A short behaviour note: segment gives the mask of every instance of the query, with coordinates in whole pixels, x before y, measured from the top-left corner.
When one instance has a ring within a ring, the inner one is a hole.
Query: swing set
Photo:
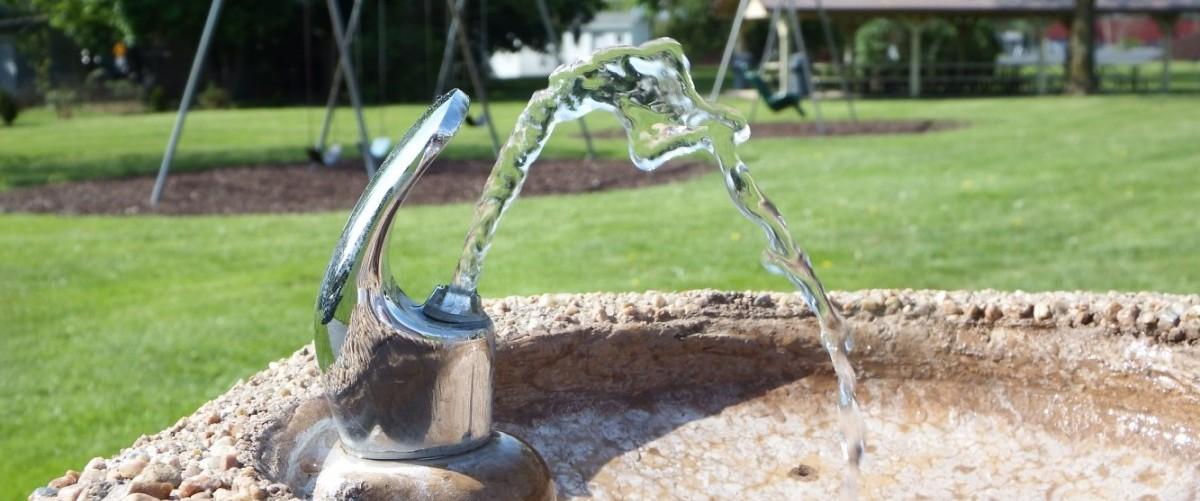
[[[370,139],[354,60],[351,56],[351,46],[358,33],[363,9],[363,0],[354,0],[348,19],[343,23],[338,0],[326,0],[337,56],[321,129],[313,144],[305,149],[305,155],[313,165],[331,166],[340,159],[342,148],[340,144],[330,142],[334,115],[344,83],[355,115],[360,150],[365,170],[370,177],[392,148],[392,141],[386,135]],[[484,81],[470,47],[463,19],[465,0],[446,0],[449,23],[441,65],[438,74],[435,97],[443,92],[454,61],[454,53],[457,48],[474,92],[482,110],[478,117],[468,117],[468,125],[488,127],[494,155],[499,155],[500,140],[492,120]],[[224,0],[212,0],[174,125],[150,199],[151,205],[157,205],[161,197],[212,36]],[[376,10],[378,46],[379,128],[384,129],[385,120],[386,60],[386,23],[385,0],[377,0]],[[312,101],[312,18],[309,0],[303,0],[303,18],[306,100]],[[539,13],[547,33],[549,47],[562,63],[557,41],[545,0],[536,0]],[[486,14],[481,14],[479,31],[479,54],[488,54]],[[590,134],[583,119],[579,121],[589,160],[595,156]],[[486,13],[486,0],[478,0],[480,12]],[[308,136],[312,136],[311,119],[308,128]],[[361,64],[361,47],[356,60]],[[430,28],[427,22],[427,41]]]
[[[340,144],[329,144],[328,139],[332,132],[333,118],[341,92],[341,84],[345,81],[353,103],[359,127],[360,145],[366,171],[370,176],[390,151],[391,141],[386,135],[374,138],[368,143],[365,138],[370,137],[362,111],[360,94],[357,87],[357,80],[353,73],[353,69],[339,49],[339,58],[335,64],[330,91],[328,95],[321,132],[314,144],[305,150],[312,165],[332,166],[339,160],[342,149]],[[378,88],[380,93],[379,126],[382,130],[385,126],[385,101],[384,94],[386,87],[386,37],[385,33],[386,17],[384,0],[377,0],[377,16]],[[304,1],[304,25],[306,73],[306,93],[311,102],[312,77],[311,72],[311,19],[309,2]],[[363,0],[355,0],[343,36],[348,43],[352,43],[358,31],[362,10]],[[331,20],[341,16],[335,4],[330,4]],[[335,39],[340,21],[335,20]],[[358,51],[358,63],[361,64],[361,51]],[[308,131],[311,137],[311,120]]]
[[[792,107],[802,116],[807,116],[802,104],[806,98],[812,101],[818,131],[824,134],[824,122],[821,111],[819,94],[814,90],[811,64],[797,12],[796,0],[776,0],[770,14],[767,39],[757,69],[751,69],[748,64],[740,62],[731,63],[733,52],[740,38],[742,25],[747,16],[752,0],[740,0],[724,50],[714,86],[708,99],[715,100],[719,97],[726,73],[730,69],[750,84],[758,94],[759,99],[755,100],[750,112],[750,120],[754,119],[760,101],[775,113]],[[839,75],[843,96],[852,120],[858,121],[845,70],[838,57],[839,52],[832,32],[831,25],[820,0],[814,0],[821,21],[826,43],[832,55],[831,60]],[[774,90],[762,76],[773,67],[778,70],[778,88]],[[765,16],[766,10],[758,0],[754,0],[757,14]],[[793,42],[798,52],[793,55],[790,51],[790,46]]]

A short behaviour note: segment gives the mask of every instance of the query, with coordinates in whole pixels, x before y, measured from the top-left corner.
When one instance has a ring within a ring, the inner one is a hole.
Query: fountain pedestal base
[[[420,500],[555,500],[555,487],[546,465],[533,448],[513,436],[495,431],[491,440],[483,446],[464,453],[434,459],[414,460],[374,460],[359,458],[348,453],[339,445],[331,450],[316,481],[313,498],[320,500],[346,500],[379,501],[399,499]]]

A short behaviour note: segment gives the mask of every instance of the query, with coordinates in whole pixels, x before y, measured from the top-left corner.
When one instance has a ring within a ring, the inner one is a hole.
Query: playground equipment
[[[340,58],[335,65],[320,135],[313,145],[306,149],[307,156],[314,165],[330,166],[336,163],[342,150],[340,144],[329,144],[328,140],[331,133],[333,118],[341,92],[342,75],[345,70]],[[381,106],[387,100],[383,97],[386,87],[386,79],[384,71],[386,64],[386,47],[384,31],[386,23],[385,2],[378,0],[375,16],[377,20],[376,34],[378,39],[378,86]],[[373,166],[378,166],[386,156],[392,144],[391,140],[386,134],[375,138],[365,145],[360,144],[360,149],[372,167],[367,173],[373,172]],[[362,0],[356,0],[352,7],[345,33],[348,40],[352,43],[358,30],[362,4]],[[379,127],[384,128],[384,106],[379,107],[380,116]],[[305,24],[305,40],[307,45],[309,39],[310,26]],[[306,52],[305,57],[306,61],[311,60],[311,54]],[[361,115],[361,106],[355,110]],[[365,126],[365,119],[359,126]]]
[[[442,59],[435,88],[435,96],[441,95],[443,91],[454,61],[454,49],[458,48],[471,84],[483,110],[479,117],[465,117],[466,123],[471,126],[487,126],[494,154],[498,154],[500,147],[500,140],[491,118],[490,108],[485,86],[470,47],[462,12],[465,7],[465,0],[447,0],[447,11],[450,17]],[[486,24],[479,32],[484,33]],[[481,43],[486,43],[482,36]]]
[[[773,111],[779,111],[788,108],[794,107],[801,116],[807,115],[802,106],[802,100],[804,96],[797,92],[793,92],[789,90],[773,91],[757,72],[741,65],[734,65],[734,70],[739,72],[745,80],[753,86],[769,109]],[[752,107],[752,117],[754,110]]]
[[[340,144],[329,144],[328,140],[332,127],[332,121],[341,92],[341,86],[345,71],[341,56],[335,64],[330,90],[326,103],[326,107],[321,132],[314,144],[306,149],[307,156],[313,164],[330,166],[336,163],[340,157],[342,149]],[[368,173],[373,172],[374,166],[378,165],[386,153],[386,147],[382,154],[375,154],[373,145],[378,142],[386,142],[390,147],[390,141],[386,138],[376,138],[366,148],[360,143],[360,148],[363,152],[364,160],[369,164]],[[345,31],[346,40],[352,41],[357,34],[362,8],[362,0],[356,0],[352,7]],[[368,135],[365,130],[365,122],[361,115],[361,107],[357,107],[356,112],[360,121],[360,141]],[[305,30],[306,44],[308,40],[310,28],[306,25]],[[305,60],[311,60],[311,54],[305,53]],[[350,94],[353,101],[355,91]]]
[[[495,152],[499,152],[499,138],[490,120],[490,111],[486,91],[469,47],[465,32],[461,27],[465,25],[461,15],[465,7],[465,0],[448,0],[447,4],[452,17],[447,32],[445,44],[434,91],[435,98],[444,94],[451,69],[454,64],[454,52],[456,47],[460,49],[460,54],[475,93],[483,109],[483,113],[477,117],[466,116],[465,124],[475,127],[488,125]],[[558,36],[551,21],[548,8],[544,0],[537,0],[536,4],[547,38],[547,50],[556,57],[558,64],[564,63],[559,50]],[[580,130],[585,142],[588,159],[595,159],[595,153],[591,136],[585,121],[579,120]],[[486,53],[486,18],[481,15],[479,34],[480,53]],[[480,10],[486,9],[486,0],[480,0]]]
[[[779,37],[780,31],[787,32],[787,26],[780,28],[781,10],[777,7],[772,13],[768,34],[757,70],[750,70],[748,66],[739,61],[733,64],[733,69],[738,76],[752,85],[758,92],[763,102],[773,111],[779,111],[793,106],[802,116],[806,115],[802,106],[803,99],[810,96],[811,81],[807,69],[808,59],[800,54],[789,55],[789,37]],[[778,51],[779,91],[772,91],[761,75],[768,67],[768,62],[775,58]],[[758,101],[754,101],[749,117],[752,121],[756,114]],[[821,125],[818,107],[818,125]],[[786,59],[788,64],[783,64]]]
[[[733,66],[733,70],[754,86],[765,104],[774,111],[795,107],[803,114],[801,104],[805,96],[812,100],[818,130],[824,131],[819,94],[814,92],[811,64],[797,12],[795,0],[777,0],[771,10],[768,35],[758,70],[751,72],[748,67]],[[718,98],[727,72],[730,68],[733,53],[741,33],[741,29],[752,1],[757,4],[759,13],[765,11],[757,0],[741,0],[738,5],[712,91],[709,96],[710,101]],[[852,120],[858,120],[844,67],[838,57],[839,52],[832,31],[831,24],[824,12],[821,1],[817,0],[816,5],[827,45],[833,55],[831,59],[838,73],[844,99]],[[771,90],[761,76],[772,60],[778,60],[780,91]],[[790,55],[789,43],[793,43],[803,59],[794,58]],[[749,117],[754,118],[757,107],[756,100]],[[802,85],[788,85],[789,80]],[[786,22],[783,17],[786,5]]]
[[[371,141],[362,107],[362,101],[356,74],[349,50],[351,41],[356,33],[362,8],[362,0],[355,0],[347,23],[343,25],[341,13],[336,0],[326,0],[338,55],[321,135],[316,145],[307,151],[309,158],[316,163],[327,165],[334,163],[340,155],[341,149],[340,145],[327,146],[327,141],[333,113],[341,83],[345,82],[357,122],[360,148],[367,174],[372,176],[379,162],[390,148],[390,140],[381,137]],[[182,134],[186,118],[221,9],[224,0],[213,0],[210,7],[173,128],[150,199],[151,205],[157,205],[160,200],[179,139]]]
[[[553,29],[553,25],[550,19],[549,10],[544,0],[536,0],[536,4],[547,36],[547,50],[554,54],[559,65],[564,64],[559,46],[557,32]],[[586,145],[587,157],[590,160],[596,158],[591,136],[584,118],[580,117],[577,121],[579,125],[581,133]]]

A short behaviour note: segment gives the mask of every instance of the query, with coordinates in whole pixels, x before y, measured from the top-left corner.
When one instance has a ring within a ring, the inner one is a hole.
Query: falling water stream
[[[672,158],[704,150],[712,154],[723,176],[730,197],[741,213],[764,230],[768,241],[762,262],[768,271],[786,277],[798,289],[819,320],[823,345],[830,355],[839,384],[837,397],[843,449],[849,468],[842,485],[844,498],[856,498],[858,472],[864,449],[864,426],[855,395],[856,377],[847,357],[854,345],[841,315],[831,306],[805,252],[793,239],[781,214],[759,188],[734,149],[749,138],[749,124],[733,110],[705,102],[695,90],[681,45],[671,39],[658,39],[637,47],[617,47],[598,52],[589,59],[559,68],[550,77],[548,87],[534,94],[502,149],[480,198],[452,284],[459,291],[474,291],[500,218],[517,198],[530,167],[540,153],[557,124],[582,117],[593,110],[613,112],[628,134],[630,158],[639,169],[651,171]]]

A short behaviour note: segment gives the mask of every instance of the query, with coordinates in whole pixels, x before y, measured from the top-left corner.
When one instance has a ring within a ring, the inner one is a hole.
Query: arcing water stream
[[[853,342],[840,314],[831,306],[806,254],[794,241],[781,214],[759,188],[734,149],[750,137],[748,123],[731,110],[704,101],[695,90],[681,46],[671,39],[659,39],[637,47],[620,47],[600,51],[587,60],[560,68],[551,75],[549,87],[534,94],[519,118],[515,128],[500,154],[478,203],[452,285],[460,291],[475,291],[484,259],[500,219],[519,194],[526,175],[558,123],[578,118],[594,110],[604,110],[614,114],[627,132],[631,159],[641,170],[653,170],[671,158],[703,150],[714,156],[732,200],[742,214],[763,229],[769,242],[762,261],[768,271],[787,277],[801,293],[820,321],[823,345],[829,353],[838,379],[838,402],[843,448],[850,469],[843,483],[843,497],[856,497],[858,471],[864,448],[864,426],[855,396],[855,375],[847,357]]]

